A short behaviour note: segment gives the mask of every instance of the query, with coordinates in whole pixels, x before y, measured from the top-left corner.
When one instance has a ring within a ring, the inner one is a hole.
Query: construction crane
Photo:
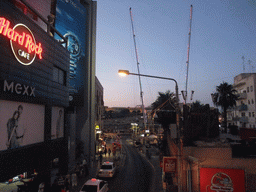
[[[144,128],[146,131],[146,127],[147,121],[145,111],[143,98],[143,94],[141,80],[139,65],[139,61],[138,56],[136,44],[135,35],[133,21],[132,13],[131,8],[130,6],[130,13],[131,21],[133,36],[135,50],[137,65],[138,74],[140,89],[140,94],[142,105],[141,104],[143,116],[144,122]]]

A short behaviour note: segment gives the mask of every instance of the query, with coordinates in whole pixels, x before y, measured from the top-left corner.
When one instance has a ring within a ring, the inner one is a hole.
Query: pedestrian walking
[[[68,178],[66,178],[64,183],[65,189],[66,192],[69,192],[69,183]]]
[[[146,149],[146,156],[149,160],[151,157],[150,153],[148,149]]]
[[[45,187],[45,183],[43,181],[39,186],[38,192],[44,192]]]
[[[103,159],[102,154],[101,152],[99,156],[100,162],[100,166],[102,163],[102,157]]]
[[[106,158],[107,150],[107,149],[106,146],[104,152]]]
[[[110,147],[108,150],[109,157],[110,157],[111,151]]]
[[[80,173],[80,167],[79,163],[77,163],[75,168],[75,172],[78,177]]]
[[[84,159],[82,165],[83,165],[84,173],[85,177],[88,173],[88,168],[87,161],[88,160]]]
[[[75,173],[73,173],[71,177],[72,177],[72,186],[77,186],[77,174]]]
[[[67,181],[69,184],[70,186],[71,182],[71,176],[72,175],[68,174],[66,176]]]
[[[58,185],[58,181],[59,180],[55,179],[53,185],[52,183],[51,192],[59,192],[60,190]]]

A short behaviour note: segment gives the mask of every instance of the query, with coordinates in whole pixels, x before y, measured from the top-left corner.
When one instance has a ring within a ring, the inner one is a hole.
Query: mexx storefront
[[[61,174],[67,172],[68,158],[68,149],[65,113],[69,103],[68,96],[69,54],[67,50],[45,31],[24,14],[10,1],[1,1],[0,6],[0,93],[0,181],[5,181],[17,175],[25,173],[29,176],[35,171],[46,178],[50,178],[53,169]]]

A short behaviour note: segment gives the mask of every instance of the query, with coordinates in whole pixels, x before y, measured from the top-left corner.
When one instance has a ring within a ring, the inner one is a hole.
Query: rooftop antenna
[[[146,131],[146,125],[147,119],[146,121],[146,116],[144,108],[143,94],[141,80],[139,65],[139,61],[138,56],[136,44],[135,35],[133,23],[133,21],[131,8],[130,6],[130,11],[131,23],[132,27],[133,35],[134,44],[136,57],[137,65],[138,74],[139,80],[140,90],[140,94],[142,105],[142,110],[144,122],[144,127]]]
[[[244,61],[245,57],[243,56],[242,55],[243,65],[243,73],[245,73],[245,66]]]
[[[189,37],[188,46],[187,56],[187,60],[186,64],[187,66],[186,81],[186,88],[184,97],[185,103],[186,104],[187,97],[187,93],[188,79],[189,62],[189,58],[190,46],[191,34],[192,18],[192,10],[193,6],[191,4],[190,13],[190,24],[189,35],[188,33]]]
[[[251,73],[253,73],[253,66],[251,64],[252,61],[250,60],[248,60],[248,64],[251,69]]]

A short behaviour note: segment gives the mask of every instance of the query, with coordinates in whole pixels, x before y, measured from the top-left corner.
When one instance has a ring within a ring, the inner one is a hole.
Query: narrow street
[[[152,183],[152,170],[153,172],[151,165],[140,155],[136,149],[132,146],[128,144],[127,145],[125,141],[123,143],[123,150],[125,150],[126,154],[125,163],[124,161],[123,166],[120,166],[118,172],[114,178],[108,180],[109,184],[109,192],[120,192],[118,191],[127,192],[131,192],[129,191],[138,192],[146,192],[150,191],[150,187]]]

